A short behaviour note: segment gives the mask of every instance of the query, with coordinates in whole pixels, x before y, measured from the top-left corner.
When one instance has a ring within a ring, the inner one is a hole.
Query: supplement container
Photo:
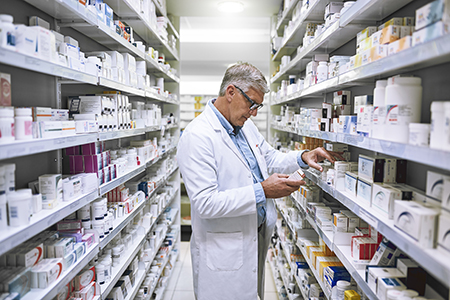
[[[77,218],[82,221],[86,221],[91,219],[90,210],[91,212],[91,205],[89,204],[87,204],[77,211]]]
[[[445,119],[445,101],[433,101],[430,108],[431,112],[431,117],[430,140],[430,148],[440,149],[444,149],[444,143],[443,139],[444,135]]]
[[[400,298],[401,296],[402,298],[402,291],[396,290],[391,290],[387,291],[387,299],[390,300],[396,300]]]
[[[376,80],[376,86],[373,93],[373,104],[372,127],[372,137],[379,139],[384,139],[385,131],[384,133],[385,127],[385,117],[386,113],[385,94],[385,89],[387,85],[387,80]]]
[[[448,101],[444,103],[445,112],[444,119],[445,117],[444,130],[444,149],[448,151],[450,151],[450,101]]]
[[[402,143],[407,143],[409,136],[409,123],[420,123],[422,99],[422,93],[421,78],[415,77],[390,77],[385,90],[386,116],[386,131],[385,139],[391,141]]]
[[[101,200],[97,200],[91,204],[91,216],[92,220],[101,219],[103,220],[104,216],[104,205],[102,201]]]
[[[14,125],[15,133],[15,139],[18,140],[25,140],[32,139],[32,124],[33,120],[32,117],[32,112],[31,108],[15,108],[15,127]]]
[[[12,49],[10,50],[15,50],[15,27],[13,23],[13,16],[4,14],[0,14],[0,47],[7,48]]]
[[[112,263],[114,267],[120,264],[121,257],[123,250],[123,248],[121,247],[116,247],[112,249]]]
[[[339,280],[336,284],[332,289],[332,299],[337,300],[344,300],[345,296],[345,290],[347,290],[351,288],[351,286],[350,282]]]
[[[409,126],[409,144],[413,145],[424,146],[428,147],[429,143],[430,125],[431,124],[415,123],[410,123]]]
[[[0,144],[7,143],[9,143],[15,140],[14,133],[14,112],[12,107],[1,107],[0,110]]]
[[[102,264],[100,263],[95,266],[96,275],[96,279],[97,283],[101,285],[105,283],[105,266]]]
[[[30,210],[32,197],[30,188],[29,193],[24,191],[13,191],[7,195],[9,220],[10,226],[15,227],[21,226],[29,224],[30,220]]]
[[[82,220],[81,222],[82,228],[87,229],[91,229],[91,223],[90,219],[86,220]]]
[[[109,231],[112,231],[113,229],[113,225],[114,217],[112,212],[108,211],[108,224],[107,224],[109,228]]]
[[[104,231],[105,233],[104,226],[104,220],[102,219],[98,219],[100,220],[94,219],[96,220],[92,220],[91,223],[92,229],[94,229],[98,231],[99,235],[100,238],[104,238]]]
[[[324,81],[328,79],[328,63],[324,61],[320,61],[318,66],[317,69],[317,83]]]
[[[102,263],[105,267],[105,281],[107,282],[111,280],[112,272],[112,260],[111,255],[108,255],[103,258],[102,257],[101,265]]]
[[[6,194],[10,194],[9,193],[14,191],[15,189],[15,171],[16,167],[15,164],[6,164],[5,167],[5,174]]]

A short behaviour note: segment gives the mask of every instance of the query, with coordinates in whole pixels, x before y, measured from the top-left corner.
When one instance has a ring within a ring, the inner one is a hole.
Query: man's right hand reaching
[[[265,193],[266,198],[279,198],[287,196],[298,189],[300,186],[305,184],[305,182],[301,180],[292,180],[288,179],[289,175],[281,174],[274,174],[265,180],[266,181],[261,182],[262,187]]]

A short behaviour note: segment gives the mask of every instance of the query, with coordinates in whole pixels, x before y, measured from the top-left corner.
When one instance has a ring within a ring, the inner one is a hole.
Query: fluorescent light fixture
[[[218,4],[218,7],[219,11],[230,13],[234,13],[241,12],[244,10],[244,6],[243,3],[236,1],[226,1]]]

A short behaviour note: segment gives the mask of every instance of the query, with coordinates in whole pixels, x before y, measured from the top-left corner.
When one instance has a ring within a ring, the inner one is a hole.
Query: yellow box
[[[370,38],[371,38],[371,43],[372,47],[376,46],[380,44],[380,40],[382,35],[382,30],[380,30],[372,34]]]
[[[361,65],[363,66],[371,62],[372,61],[371,56],[371,49],[366,49],[368,50],[365,50],[360,53],[361,59]]]
[[[312,260],[312,256],[311,253],[315,251],[316,252],[322,252],[322,248],[318,245],[314,246],[312,245],[307,247],[307,252],[308,258]]]
[[[412,36],[407,36],[394,42],[388,45],[388,51],[387,55],[391,55],[397,53],[401,51],[409,48],[412,47]]]
[[[360,300],[360,296],[356,291],[352,290],[346,290],[344,293],[344,300]]]
[[[415,18],[413,17],[404,17],[403,20],[403,24],[401,25],[406,26],[414,26],[415,24]]]
[[[385,28],[389,26],[394,25],[402,26],[403,24],[403,18],[393,18],[383,24]]]
[[[357,34],[357,44],[361,42],[363,39],[368,38],[375,32],[377,31],[377,27],[375,26],[371,26],[366,28]]]
[[[196,102],[200,102],[201,101],[203,97],[199,96],[195,96],[195,98],[194,98]]]
[[[370,61],[372,62],[387,56],[388,46],[390,45],[378,45],[376,46],[371,48],[370,51]]]
[[[194,105],[196,110],[200,110],[202,108],[202,104],[200,103],[195,103]]]
[[[381,39],[380,40],[380,44],[388,44],[397,40],[400,38],[400,26],[395,25],[391,25],[382,29]]]
[[[311,261],[312,264],[314,269],[318,269],[316,268],[317,262],[317,258],[320,257],[331,257],[335,255],[328,255],[324,252],[318,250],[316,251],[310,251]]]
[[[343,266],[343,264],[339,261],[321,261],[319,264],[319,272],[320,278],[323,278],[324,269],[327,267],[332,266]],[[334,257],[327,257],[331,260],[334,260]]]
[[[358,44],[357,49],[357,53],[361,53],[363,51],[370,49],[372,46],[372,39],[369,37],[364,39]]]

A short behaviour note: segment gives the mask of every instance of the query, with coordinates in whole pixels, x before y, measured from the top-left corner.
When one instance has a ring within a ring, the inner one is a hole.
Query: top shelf
[[[296,6],[298,4],[299,0],[292,0],[289,7],[283,11],[282,16],[280,20],[278,20],[276,27],[277,32],[282,30],[281,26],[289,22],[288,18],[292,18],[292,14],[293,10]]]
[[[157,10],[157,14],[158,14],[167,18],[169,28],[177,39],[179,39],[179,34],[178,32],[172,23],[167,14],[167,13],[166,9],[162,9],[164,8],[155,0],[153,0],[154,3]]]

